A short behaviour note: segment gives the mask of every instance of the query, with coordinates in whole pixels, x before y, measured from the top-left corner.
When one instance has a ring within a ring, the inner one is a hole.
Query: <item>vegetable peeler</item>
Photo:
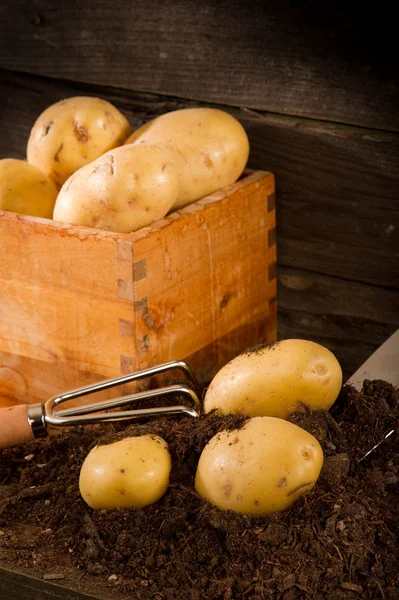
[[[201,404],[197,394],[198,382],[192,369],[186,362],[180,360],[169,362],[118,377],[75,389],[53,397],[43,404],[21,405],[0,409],[0,449],[16,446],[48,435],[50,427],[63,427],[126,420],[154,416],[183,414],[194,418],[198,417]],[[113,399],[64,410],[57,410],[58,406],[68,401],[111,388],[163,373],[171,370],[179,370],[184,373],[191,387],[184,385],[173,385],[128,395]],[[118,412],[100,412],[127,405],[135,401],[153,399],[168,395],[182,395],[189,399],[191,404],[196,406],[197,410],[190,406],[181,405],[157,407],[122,411]]]

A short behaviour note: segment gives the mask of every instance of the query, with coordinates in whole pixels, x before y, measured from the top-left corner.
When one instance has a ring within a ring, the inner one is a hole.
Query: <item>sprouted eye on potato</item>
[[[87,456],[81,468],[79,481],[80,493],[87,504],[94,509],[133,508],[140,508],[154,503],[160,499],[166,491],[168,486],[171,467],[171,459],[167,443],[160,437],[153,435],[144,435],[136,437],[129,437],[114,443],[93,448]]]
[[[196,474],[195,487],[200,496],[220,509],[261,516],[288,509],[299,497],[308,493],[314,486],[319,476],[323,463],[323,453],[319,443],[310,433],[287,421],[272,417],[256,417],[248,420],[241,429],[220,432],[210,440],[201,454]]]
[[[314,342],[298,339],[287,339],[276,343],[250,348],[232,360],[217,373],[206,392],[204,403],[205,413],[217,408],[221,414],[235,413],[250,416],[272,416],[286,419],[294,412],[306,407],[313,410],[328,410],[336,400],[342,385],[342,370],[335,356],[326,348]]]
[[[72,97],[49,106],[38,118],[31,131],[27,148],[27,161],[39,168],[60,187],[73,173],[83,166],[93,161],[106,152],[123,144],[131,132],[131,128],[127,120],[117,108],[105,100],[89,97]]]

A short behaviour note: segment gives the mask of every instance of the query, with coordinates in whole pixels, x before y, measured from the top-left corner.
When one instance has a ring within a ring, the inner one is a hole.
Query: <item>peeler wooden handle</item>
[[[26,443],[35,439],[28,417],[28,405],[24,404],[0,409],[0,449],[10,448],[11,447]]]

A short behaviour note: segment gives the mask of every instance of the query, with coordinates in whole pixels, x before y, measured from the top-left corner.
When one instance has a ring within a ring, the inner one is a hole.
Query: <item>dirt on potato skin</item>
[[[389,428],[397,428],[399,421],[399,391],[383,381],[365,382],[361,393],[345,386],[330,413],[308,413],[294,415],[291,420],[314,434],[323,446],[325,462],[318,484],[309,495],[299,500],[289,511],[262,518],[220,511],[204,502],[194,491],[195,470],[201,450],[218,431],[242,426],[244,419],[236,416],[224,417],[212,414],[198,420],[186,418],[160,418],[144,424],[103,426],[77,430],[0,453],[0,562],[11,569],[29,568],[41,578],[44,572],[58,572],[63,556],[76,572],[76,581],[84,580],[89,589],[98,589],[99,597],[165,600],[233,600],[270,598],[285,600],[348,600],[360,598],[393,600],[399,598],[398,554],[399,514],[399,435],[393,435],[365,460],[361,460],[365,453],[380,441]],[[78,490],[79,469],[91,446],[139,433],[154,433],[168,441],[173,463],[169,489],[163,499],[152,506],[137,510],[93,511],[82,501]],[[27,541],[22,524],[36,532]]]

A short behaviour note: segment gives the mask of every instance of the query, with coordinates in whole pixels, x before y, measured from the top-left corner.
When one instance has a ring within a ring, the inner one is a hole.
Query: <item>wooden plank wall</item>
[[[0,9],[0,157],[25,157],[26,141],[35,118],[50,103],[71,95],[98,95],[115,103],[135,126],[165,111],[193,105],[216,105],[232,112],[246,126],[251,142],[250,167],[274,171],[277,184],[277,206],[279,337],[305,337],[319,341],[335,351],[347,376],[399,326],[399,204],[398,181],[399,147],[398,76],[389,10],[376,11],[363,5],[360,13],[348,12],[347,3],[330,1],[316,2],[220,0],[154,2],[90,0],[60,4],[48,0],[20,1],[3,0]]]

